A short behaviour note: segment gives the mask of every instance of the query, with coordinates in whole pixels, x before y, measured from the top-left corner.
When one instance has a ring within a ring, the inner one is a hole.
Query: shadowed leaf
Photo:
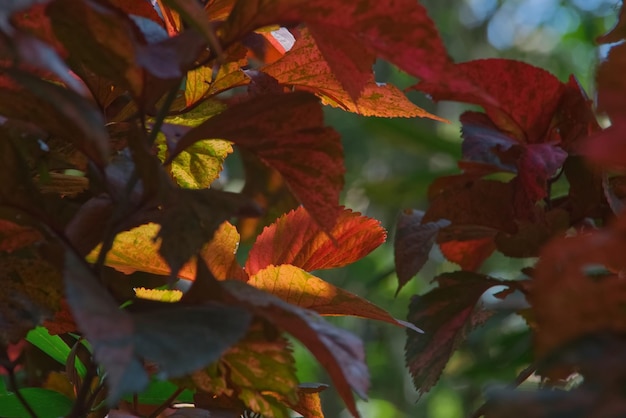
[[[168,163],[185,149],[201,139],[220,138],[234,142],[237,146],[252,152],[283,175],[294,194],[310,212],[315,221],[327,231],[332,229],[340,212],[338,204],[339,193],[344,184],[343,175],[344,171],[342,146],[337,133],[332,129],[323,126],[323,111],[316,96],[303,92],[296,92],[288,94],[258,96],[244,103],[233,106],[190,131],[182,137],[169,157]]]
[[[396,226],[394,245],[394,255],[396,270],[399,282],[396,295],[408,281],[419,272],[428,259],[430,251],[435,242],[439,230],[449,225],[449,221],[442,219],[435,222],[422,223],[424,212],[415,210],[405,210],[399,217]]]
[[[217,360],[224,351],[239,340],[247,331],[251,316],[247,311],[234,307],[228,307],[215,303],[209,303],[196,307],[165,303],[158,309],[133,315],[119,309],[115,301],[83,262],[68,252],[66,257],[65,280],[67,296],[73,315],[81,330],[93,345],[96,359],[107,371],[109,392],[108,403],[114,406],[123,394],[139,392],[148,386],[149,378],[140,360],[145,358],[156,363],[162,376],[179,376],[189,373]]]
[[[446,273],[437,277],[439,287],[421,296],[414,296],[409,309],[409,321],[414,324],[424,329],[424,335],[409,333],[405,348],[406,356],[406,363],[413,378],[413,383],[421,394],[427,392],[436,383],[449,359],[460,343],[464,341],[467,333],[487,318],[484,314],[475,312],[475,307],[482,294],[491,287],[502,284],[502,281],[478,274],[466,272]]]
[[[328,372],[338,392],[353,415],[359,416],[350,387],[360,396],[364,398],[369,384],[369,378],[366,366],[364,362],[364,353],[362,343],[357,337],[347,331],[336,328],[325,322],[313,312],[291,305],[274,296],[243,283],[232,281],[222,282],[224,290],[228,293],[235,303],[248,307],[257,315],[269,321],[279,328],[291,334],[305,345],[324,367]]]

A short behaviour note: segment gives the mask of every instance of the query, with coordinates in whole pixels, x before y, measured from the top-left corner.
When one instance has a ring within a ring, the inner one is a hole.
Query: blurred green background
[[[432,103],[423,95],[413,92],[408,95],[415,103],[429,111],[450,120],[450,125],[423,119],[398,119],[366,118],[329,108],[326,120],[342,134],[345,150],[347,174],[343,201],[346,206],[380,220],[389,233],[389,241],[365,259],[346,268],[316,273],[321,277],[377,303],[399,318],[406,318],[411,295],[426,292],[433,277],[442,272],[456,270],[456,266],[445,261],[436,250],[422,272],[394,298],[397,285],[393,264],[393,230],[397,215],[404,208],[426,209],[426,189],[436,177],[458,172],[456,162],[460,155],[460,125],[457,118],[466,107],[456,103]],[[571,73],[576,76],[589,95],[593,97],[594,71],[600,57],[607,52],[595,46],[594,39],[615,25],[621,3],[614,0],[445,0],[423,0],[423,4],[439,29],[450,54],[457,62],[490,57],[518,59],[546,69],[565,82]],[[452,418],[468,416],[483,403],[482,393],[491,386],[509,384],[530,362],[530,338],[524,322],[515,316],[500,314],[470,335],[467,343],[453,356],[437,386],[417,402],[418,396],[404,365],[405,330],[390,325],[351,318],[330,318],[333,322],[361,336],[365,341],[372,382],[369,401],[358,404],[364,418],[398,418],[409,417]],[[308,352],[295,344],[299,375],[302,381],[328,382],[328,378]],[[509,260],[496,254],[485,263],[482,272],[504,278],[515,278],[521,265],[533,260]],[[390,82],[402,88],[415,84],[416,80],[380,61],[376,66],[377,82]],[[350,416],[331,387],[322,395],[326,416],[330,418]]]

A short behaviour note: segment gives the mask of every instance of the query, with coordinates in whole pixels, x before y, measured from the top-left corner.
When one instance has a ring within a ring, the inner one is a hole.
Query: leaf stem
[[[146,418],[155,418],[157,417],[170,406],[183,391],[184,389],[179,387],[178,389],[173,392],[171,396],[165,401]]]
[[[90,388],[92,380],[97,376],[97,370],[95,365],[91,364],[88,369],[81,386],[73,407],[70,413],[67,418],[79,418],[88,415],[90,407],[87,403],[89,401],[88,396],[90,393]]]

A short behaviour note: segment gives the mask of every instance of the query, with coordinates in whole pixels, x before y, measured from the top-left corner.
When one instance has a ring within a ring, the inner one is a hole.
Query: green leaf
[[[58,392],[41,388],[27,388],[19,390],[21,394],[32,408],[36,414],[38,418],[56,418],[66,416],[70,411],[73,405],[73,401]],[[29,415],[20,401],[14,393],[0,395],[0,411],[2,417],[7,418],[19,418],[28,417]]]
[[[222,165],[225,159],[233,150],[231,143],[227,141],[219,140],[202,140],[194,144],[182,152],[172,161],[171,168],[171,172],[173,177],[179,186],[192,189],[207,188],[218,178],[222,169]]]
[[[63,365],[65,365],[66,361],[71,349],[58,335],[50,335],[47,329],[40,326],[27,333],[26,340]],[[86,368],[80,359],[76,358],[75,361],[75,367],[81,377],[84,377],[86,373]]]
[[[159,405],[168,400],[173,393],[178,389],[178,385],[166,380],[152,380],[147,388],[138,394],[138,400],[139,404],[154,405]],[[193,393],[189,390],[185,390],[177,396],[176,401],[183,403],[193,403]],[[131,401],[132,397],[128,396],[125,400]]]

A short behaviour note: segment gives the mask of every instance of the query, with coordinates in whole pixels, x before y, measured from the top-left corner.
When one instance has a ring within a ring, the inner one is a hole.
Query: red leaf
[[[426,331],[424,335],[409,333],[405,348],[407,366],[413,378],[414,385],[421,394],[427,392],[437,381],[454,350],[465,340],[467,333],[482,322],[487,319],[484,311],[480,314],[475,312],[475,306],[483,293],[490,288],[504,282],[478,274],[466,272],[444,273],[436,279],[439,283],[439,287],[421,296],[415,296],[410,305],[408,318],[410,322],[421,327]]]
[[[485,227],[500,231],[515,232],[517,228],[513,214],[513,191],[511,185],[493,180],[473,180],[469,179],[449,187],[433,198],[427,211],[424,216],[423,223],[445,219],[449,220],[453,226],[478,226]]]
[[[322,315],[346,315],[382,321],[395,325],[404,326],[418,332],[422,332],[413,325],[394,318],[386,311],[363,298],[339,288],[292,265],[286,264],[278,266],[270,265],[251,276],[248,283],[253,286],[276,296],[287,302],[300,307],[313,310]]]
[[[449,221],[442,219],[435,222],[422,223],[424,212],[415,210],[405,210],[400,216],[396,225],[396,231],[394,245],[394,255],[396,271],[399,283],[396,295],[408,281],[419,272],[428,259],[430,251],[435,242],[439,230],[449,225]]]
[[[544,70],[519,61],[500,59],[485,59],[456,64],[456,71],[473,85],[481,87],[483,93],[478,93],[474,90],[466,90],[452,89],[447,86],[426,80],[419,83],[416,88],[431,95],[435,100],[451,100],[481,105],[498,129],[511,135],[522,143],[533,143],[544,142],[553,116],[561,98],[564,87],[556,77]]]
[[[310,28],[319,48],[342,85],[353,97],[364,88],[371,70],[374,54],[395,64],[403,70],[422,79],[439,79],[443,73],[448,73],[451,65],[444,46],[434,25],[421,5],[413,0],[382,1],[368,0],[364,1],[350,0],[340,1],[328,0],[313,2],[302,0],[297,1],[285,0],[269,3],[260,1],[240,0],[236,4],[224,28],[224,41],[230,43],[257,28],[281,22],[304,22]],[[472,89],[465,80],[449,77],[446,81],[454,88]]]
[[[362,258],[376,248],[385,241],[386,233],[377,221],[346,209],[342,210],[333,229],[327,233],[318,226],[314,220],[304,208],[300,207],[278,219],[275,223],[264,229],[263,233],[259,236],[250,252],[246,265],[246,271],[250,274],[255,274],[260,270],[270,265],[291,264],[307,271],[340,267],[354,262]],[[331,235],[335,242],[330,239]]]
[[[299,33],[293,48],[286,53],[283,57],[271,65],[265,67],[261,70],[277,79],[280,83],[302,88],[320,95],[324,103],[366,116],[393,117],[425,117],[442,120],[436,116],[429,113],[411,103],[402,92],[393,85],[376,83],[372,73],[365,81],[362,93],[354,100],[343,87],[320,51],[308,30],[302,29]],[[306,72],[301,71],[303,67],[309,68]]]
[[[281,173],[287,182],[294,194],[307,209],[318,224],[328,232],[332,229],[341,210],[338,205],[339,197],[344,181],[343,151],[338,134],[332,129],[323,126],[323,112],[317,98],[309,93],[295,92],[295,93],[256,97],[247,102],[233,106],[190,131],[180,139],[166,164],[183,150],[200,139],[217,138],[233,141],[237,145],[255,154],[267,164]]]
[[[266,319],[278,327],[291,334],[303,343],[326,369],[334,383],[338,392],[355,418],[359,416],[350,387],[361,397],[365,398],[369,383],[367,367],[364,362],[364,352],[362,343],[359,338],[347,331],[338,329],[327,323],[311,312],[291,305],[274,296],[241,282],[227,281],[222,283],[223,287],[236,302],[242,304],[252,310],[257,315]]]

